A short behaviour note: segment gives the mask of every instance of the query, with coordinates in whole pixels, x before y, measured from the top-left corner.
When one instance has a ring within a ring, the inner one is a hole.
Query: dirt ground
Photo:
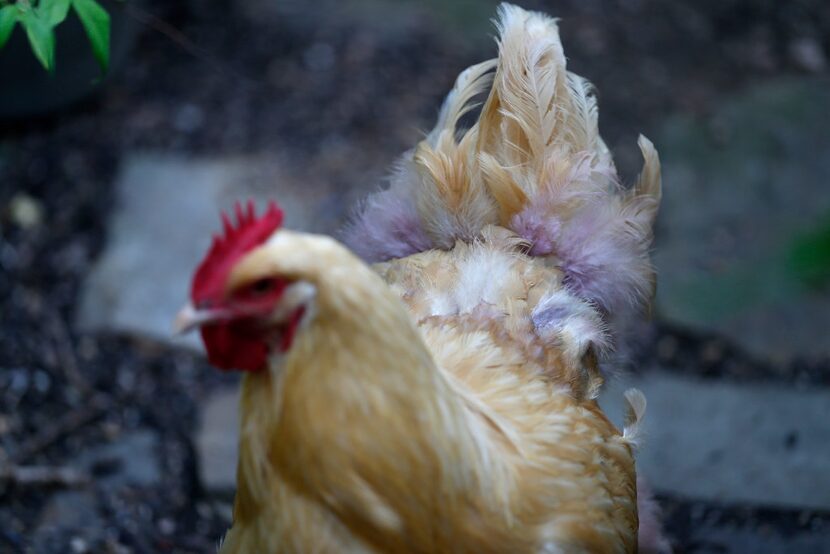
[[[147,1],[132,16],[140,36],[130,58],[97,94],[61,113],[1,124],[0,135],[0,459],[18,465],[60,465],[115,438],[146,430],[153,434],[161,466],[151,482],[113,492],[103,483],[122,469],[99,462],[81,492],[91,508],[79,529],[41,537],[36,531],[55,516],[53,498],[65,492],[60,484],[29,484],[8,474],[0,477],[0,550],[16,552],[210,552],[227,526],[227,507],[207,496],[200,486],[192,440],[197,402],[209,389],[226,380],[196,356],[136,336],[80,333],[74,325],[79,286],[104,243],[107,217],[113,205],[111,184],[123,152],[145,150],[206,155],[280,150],[299,168],[312,167],[342,185],[343,200],[351,200],[375,184],[362,180],[367,173],[378,173],[427,126],[458,71],[495,51],[489,39],[470,38],[492,11],[490,3],[460,2],[462,18],[446,17],[436,3],[358,1],[348,9],[325,2],[286,2],[283,8],[268,9],[263,2],[189,0],[182,2]],[[705,114],[725,95],[775,76],[827,71],[809,52],[830,52],[830,4],[820,1],[747,0],[662,2],[645,0],[611,1],[526,2],[561,17],[563,38],[572,69],[592,80],[599,90],[602,131],[617,155],[623,177],[631,177],[639,164],[634,140],[674,112]],[[658,322],[635,356],[642,366],[657,362],[669,348],[677,370],[712,377],[828,383],[827,362],[799,362],[783,368],[750,358],[717,337],[700,336]],[[689,542],[690,530],[702,523],[795,533],[830,524],[830,514],[728,506],[663,497],[667,528],[678,552],[729,552],[719,545]],[[37,201],[47,219],[28,229],[13,223],[11,201],[21,190]],[[474,12],[465,26],[464,8]]]

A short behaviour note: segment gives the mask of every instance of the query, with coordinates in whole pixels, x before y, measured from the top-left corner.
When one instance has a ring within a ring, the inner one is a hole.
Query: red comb
[[[224,236],[214,235],[210,249],[195,273],[191,291],[191,298],[195,304],[201,300],[216,297],[223,293],[226,280],[235,263],[245,254],[268,239],[280,226],[283,220],[283,212],[275,202],[269,202],[266,212],[261,217],[256,217],[254,201],[249,200],[244,209],[238,201],[234,207],[237,223],[235,227],[226,213],[222,213]]]

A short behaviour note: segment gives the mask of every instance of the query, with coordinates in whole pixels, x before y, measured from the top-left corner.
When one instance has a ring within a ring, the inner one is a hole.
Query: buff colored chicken
[[[633,449],[645,402],[638,391],[628,391],[630,412],[626,429],[618,432],[595,403],[603,381],[597,362],[611,346],[612,330],[608,321],[649,301],[654,282],[647,252],[660,193],[659,159],[650,142],[640,139],[646,166],[631,190],[619,187],[610,154],[597,133],[597,106],[588,82],[567,71],[555,21],[505,4],[499,11],[499,57],[464,70],[445,102],[434,130],[401,160],[388,188],[367,198],[344,237],[352,251],[332,239],[280,229],[282,215],[274,204],[259,218],[251,205],[238,210],[195,273],[190,304],[180,313],[179,328],[199,327],[211,362],[221,368],[247,370],[242,386],[240,454],[233,525],[221,546],[221,553],[445,553],[629,553],[638,551],[638,503]],[[479,119],[469,130],[458,129],[459,118],[486,94]]]

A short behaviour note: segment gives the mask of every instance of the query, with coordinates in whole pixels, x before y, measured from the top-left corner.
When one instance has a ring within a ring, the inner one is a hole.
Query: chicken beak
[[[224,314],[222,310],[200,309],[195,308],[192,303],[187,303],[178,313],[174,322],[174,330],[175,334],[183,334],[188,332],[207,323],[213,322],[222,319]]]

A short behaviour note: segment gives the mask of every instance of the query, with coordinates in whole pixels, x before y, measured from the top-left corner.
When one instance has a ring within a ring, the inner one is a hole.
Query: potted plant
[[[124,13],[122,2],[110,0],[0,0],[0,118],[20,118],[47,112],[74,102],[96,88],[108,73],[112,61],[117,61],[126,54],[133,37],[132,26]]]

